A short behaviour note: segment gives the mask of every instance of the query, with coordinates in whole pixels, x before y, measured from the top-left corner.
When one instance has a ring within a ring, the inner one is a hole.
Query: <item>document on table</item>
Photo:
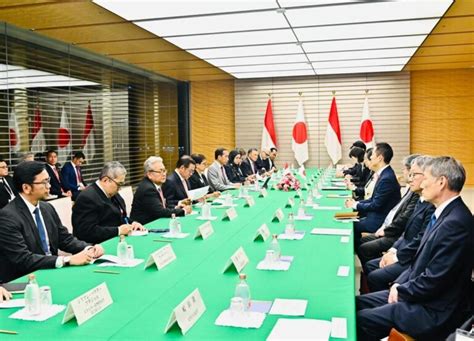
[[[139,231],[141,230],[135,230],[131,232],[130,236],[144,236],[148,235],[149,231],[147,230]]]
[[[278,234],[278,239],[281,240],[299,240],[303,239],[304,235],[305,235],[305,231],[296,231],[292,234],[289,234],[283,233],[279,235]]]
[[[227,309],[222,312],[218,317],[215,322],[216,325],[221,326],[225,326],[245,328],[260,328],[265,320],[266,314],[259,312],[253,312],[249,311],[245,312],[235,312]]]
[[[106,262],[98,264],[99,267],[134,267],[144,262],[144,259],[131,259],[133,260],[128,260],[127,263],[125,263],[123,264],[118,261],[119,262]]]
[[[189,190],[188,193],[189,198],[194,201],[195,200],[197,200],[203,197],[207,194],[209,190],[209,186],[205,186],[205,187],[198,188],[193,190]]]
[[[316,210],[341,210],[342,208],[343,207],[337,206],[320,206],[319,204],[315,204],[311,207]]]
[[[42,309],[39,315],[30,315],[26,308],[24,308],[10,315],[9,318],[24,320],[33,321],[44,321],[58,314],[63,311],[66,307],[67,306],[61,305],[57,305],[53,304],[46,309]]]
[[[291,319],[279,318],[267,339],[268,340],[281,340],[286,339],[288,340],[305,339],[316,341],[325,341],[329,340],[331,329],[331,322],[322,320],[310,319]]]
[[[280,261],[282,260],[277,261],[269,262],[265,260],[258,262],[257,269],[260,270],[267,270],[282,271],[286,271],[290,268],[291,262],[285,261]]]
[[[294,218],[295,220],[300,221],[308,221],[313,219],[313,216],[311,215],[306,214],[303,216],[298,216],[300,215],[294,216]]]
[[[348,319],[344,318],[333,317],[331,320],[331,337],[335,338],[339,338],[346,339],[347,337],[347,320]]]
[[[347,236],[351,235],[352,231],[351,229],[346,229],[326,228],[314,228],[313,230],[312,228],[311,234],[328,235],[334,235]]]
[[[0,305],[0,309],[17,308],[26,306],[25,305],[25,300],[23,299],[12,299],[10,300],[1,302]]]
[[[188,233],[171,233],[169,232],[162,235],[163,238],[177,239],[181,239],[185,238],[190,234]]]
[[[265,313],[265,314],[269,312],[273,303],[272,301],[265,301],[255,300],[251,300],[251,305],[250,303],[249,311],[254,312]]]
[[[293,299],[282,299],[277,298],[274,301],[271,309],[269,313],[271,315],[277,315],[298,316],[304,316],[306,309],[308,301],[307,300]]]

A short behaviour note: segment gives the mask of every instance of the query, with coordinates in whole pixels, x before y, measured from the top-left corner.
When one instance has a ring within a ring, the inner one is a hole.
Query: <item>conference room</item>
[[[91,339],[104,340],[172,339],[226,340],[239,337],[260,340],[473,340],[474,276],[474,0],[401,0],[385,1],[327,0],[146,0],[0,1],[0,339],[25,340]]]

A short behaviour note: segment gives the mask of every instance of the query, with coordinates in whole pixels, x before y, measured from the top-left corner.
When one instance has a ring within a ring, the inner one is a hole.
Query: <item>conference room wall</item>
[[[234,80],[221,80],[219,81],[207,81],[191,82],[190,88],[191,88],[190,112],[191,150],[194,153],[201,153],[205,155],[211,163],[214,159],[214,150],[218,147],[223,147],[231,149],[235,147],[234,95]]]
[[[411,72],[411,151],[419,153],[437,155],[441,154],[454,156],[464,164],[467,172],[467,185],[474,186],[474,69],[454,69],[450,70],[438,70],[416,71]]]
[[[393,161],[394,169],[400,173],[402,158],[409,153],[410,141],[410,74],[405,72],[379,74],[307,77],[243,80],[235,80],[235,101],[236,145],[246,148],[255,146],[260,147],[263,121],[269,93],[272,94],[273,111],[279,150],[278,165],[288,162],[296,164],[291,147],[293,125],[295,120],[299,98],[298,92],[302,92],[305,116],[308,129],[309,151],[309,159],[306,163],[306,167],[327,166],[330,161],[324,143],[328,117],[334,90],[336,98],[342,135],[342,163],[349,163],[348,152],[353,141],[359,139],[359,130],[366,88],[368,91],[370,112],[374,127],[376,141],[385,141],[393,146],[395,154]]]

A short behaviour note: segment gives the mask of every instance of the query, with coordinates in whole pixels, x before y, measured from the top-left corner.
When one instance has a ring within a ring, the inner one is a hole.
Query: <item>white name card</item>
[[[237,216],[237,212],[234,207],[232,207],[226,210],[222,219],[223,220],[230,220],[230,221],[234,220]]]
[[[159,249],[150,254],[150,255],[145,263],[144,269],[145,269],[155,264],[158,270],[161,270],[175,260],[176,260],[176,256],[170,244],[167,244]]]
[[[223,270],[223,273],[230,269],[232,267],[234,267],[237,272],[240,273],[247,264],[248,264],[249,260],[243,248],[239,247],[237,250],[230,258],[226,263],[226,264]]]
[[[289,198],[287,203],[285,207],[287,208],[291,208],[294,207],[295,203],[294,199],[293,198]]]
[[[266,241],[269,237],[271,234],[269,229],[267,225],[266,224],[262,224],[257,230],[255,237],[254,236],[254,241],[260,239],[261,239],[264,241]]]
[[[283,220],[284,216],[284,214],[280,207],[275,212],[272,219],[272,222],[281,222]]]
[[[255,201],[253,197],[250,196],[245,199],[245,201],[246,201],[244,205],[244,207],[251,207],[255,205]]]
[[[260,191],[259,197],[263,197],[263,198],[267,197],[268,193],[266,189],[264,188],[263,187]]]
[[[214,231],[212,225],[210,221],[208,221],[201,225],[200,225],[196,231],[196,233],[194,239],[196,239],[200,237],[204,240],[206,239],[214,233]]]
[[[113,303],[109,290],[105,282],[90,290],[78,297],[68,303],[65,313],[63,317],[62,324],[66,323],[75,317],[79,326],[96,315],[107,307]]]
[[[206,310],[203,300],[198,289],[195,289],[192,293],[185,298],[179,305],[174,308],[169,319],[165,329],[164,333],[167,333],[176,322],[184,336],[189,330],[199,319]]]

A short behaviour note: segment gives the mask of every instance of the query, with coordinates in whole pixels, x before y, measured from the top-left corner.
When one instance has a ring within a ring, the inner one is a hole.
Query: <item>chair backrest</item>
[[[70,197],[64,197],[62,198],[57,199],[49,201],[48,201],[55,209],[58,214],[61,221],[63,225],[67,228],[70,233],[72,233],[73,229],[72,222],[71,216],[72,218],[72,205],[73,205],[72,201]]]
[[[390,334],[388,338],[388,341],[414,341],[414,339],[408,335],[400,332],[398,331],[394,328],[392,328],[390,332]]]
[[[124,199],[126,206],[127,214],[130,215],[132,206],[133,198],[133,191],[131,186],[128,186],[121,188],[119,192],[123,199]]]

